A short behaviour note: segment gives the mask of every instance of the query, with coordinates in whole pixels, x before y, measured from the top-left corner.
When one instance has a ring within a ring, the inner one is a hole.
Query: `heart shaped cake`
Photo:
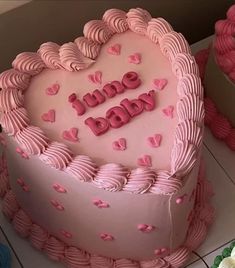
[[[3,213],[11,219],[16,230],[21,236],[29,238],[33,246],[46,252],[50,258],[62,261],[71,267],[180,267],[187,259],[191,251],[201,243],[212,220],[213,210],[207,202],[212,191],[199,170],[204,117],[203,92],[197,66],[184,37],[178,33],[162,18],[154,18],[145,10],[138,8],[126,12],[116,9],[106,10],[102,19],[88,22],[84,27],[84,35],[71,42],[61,45],[50,42],[42,44],[37,52],[20,53],[14,60],[11,68],[0,75],[0,94],[1,122],[4,132],[1,136],[1,141],[5,148],[1,164],[1,194],[4,198]]]

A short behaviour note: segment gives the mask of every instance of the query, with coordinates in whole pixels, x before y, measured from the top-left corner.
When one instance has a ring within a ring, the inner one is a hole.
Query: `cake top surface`
[[[162,18],[153,19],[147,11],[137,8],[126,12],[115,9],[106,11],[102,20],[93,20],[84,25],[84,37],[79,37],[73,42],[60,45],[50,42],[42,44],[36,53],[29,52],[19,54],[13,62],[13,68],[0,74],[1,123],[5,132],[14,137],[20,147],[16,149],[28,155],[38,155],[42,161],[57,169],[66,171],[84,181],[92,181],[100,188],[109,188],[111,173],[113,182],[119,186],[114,189],[123,190],[131,178],[148,181],[146,188],[143,192],[147,192],[156,181],[157,176],[168,178],[182,177],[189,173],[194,165],[201,142],[204,112],[202,99],[203,93],[197,66],[187,43],[182,35],[173,31],[172,27]]]

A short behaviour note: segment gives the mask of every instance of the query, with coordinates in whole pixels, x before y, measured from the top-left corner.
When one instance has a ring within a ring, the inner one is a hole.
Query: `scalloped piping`
[[[159,42],[160,48],[165,55],[169,57],[173,68],[175,60],[179,54],[184,53],[184,63],[190,68],[186,69],[183,67],[181,78],[189,74],[192,74],[198,76],[197,71],[197,67],[191,69],[190,67],[192,60],[190,49],[187,42],[182,35],[182,34],[171,31],[171,27],[165,27],[162,23],[162,19],[159,17],[159,28],[163,27],[162,35],[154,42]],[[69,63],[68,68],[61,61],[60,56],[60,47],[56,45],[55,51],[50,47],[46,58],[48,59],[50,52],[55,61],[51,62],[48,67],[53,69],[57,68],[62,69],[66,68],[70,71],[75,71],[79,69],[83,66],[86,67],[86,62],[91,60],[85,56],[80,59],[82,53],[76,45],[76,43],[69,42],[74,45],[70,47],[71,49],[67,55],[63,55],[63,60],[65,59]],[[141,27],[141,32],[138,34],[143,34],[144,27],[146,28],[145,35],[151,39],[154,31],[147,15],[146,11],[139,8],[130,10],[126,15],[126,20],[130,28],[135,29]],[[108,24],[101,20],[92,24],[89,33],[92,37],[91,40],[87,38],[88,41],[92,41],[92,44],[100,45],[101,39],[103,43],[107,42],[114,32],[114,29]],[[8,86],[8,78],[10,85],[19,85],[17,89],[24,90],[26,86],[24,80],[21,80],[20,74],[23,79],[26,74],[22,70],[15,73],[13,68],[10,71],[6,71],[0,75],[0,87],[2,84],[3,90],[7,90]],[[180,172],[185,170],[192,171],[188,167],[194,168],[190,159],[187,161],[181,157],[180,159],[176,159],[179,170],[177,170],[178,180],[181,180],[181,177],[187,175]],[[188,96],[190,100],[195,92],[196,95],[198,87],[198,83],[192,83],[190,92],[178,92],[179,96],[179,103],[183,97]],[[14,62],[14,66],[24,66],[23,70],[29,71],[27,64],[23,62]],[[196,146],[196,152],[195,157],[197,158],[200,150],[200,146],[198,146],[197,141],[192,140],[191,143]],[[194,120],[199,126],[203,127],[203,118],[199,118]],[[195,107],[199,105],[203,97],[204,96],[199,96],[199,98],[195,100]],[[171,151],[173,151],[178,142],[176,135],[174,136],[174,145]],[[184,119],[180,120],[183,121],[188,120],[191,115],[186,114]],[[174,166],[171,166],[170,174],[174,175]],[[89,29],[89,21],[84,27],[87,33],[87,26]],[[123,184],[122,187],[118,187],[118,191],[125,189]],[[29,56],[27,55],[27,62],[31,63]],[[150,33],[146,30],[149,26],[151,29]],[[40,53],[38,53],[43,62],[44,59]],[[35,73],[35,64],[32,64],[34,73]],[[146,192],[150,192],[150,189],[155,185],[153,184]],[[20,57],[20,61],[24,61],[24,57]],[[155,171],[156,177],[157,177],[159,171]],[[87,49],[89,49],[89,43],[87,43]],[[48,147],[51,141],[47,141]],[[34,62],[35,55],[31,62]],[[156,30],[156,35],[160,34]],[[178,118],[180,116],[177,110],[177,112]],[[75,55],[79,56],[78,60]],[[97,42],[93,41],[97,38]],[[70,160],[67,162],[71,162],[74,160]],[[168,195],[170,191],[166,191]],[[11,74],[9,77],[8,72]],[[183,143],[188,141],[184,140]],[[186,168],[185,165],[189,165]],[[187,109],[187,102],[186,104],[185,103]]]
[[[198,177],[198,181],[196,195],[197,196],[194,209],[189,213],[194,216],[190,219],[192,223],[187,234],[184,244],[167,256],[166,257],[147,261],[132,261],[128,259],[124,259],[112,260],[112,259],[97,255],[92,255],[75,247],[71,247],[48,233],[38,225],[32,222],[25,212],[21,208],[13,195],[14,202],[7,203],[7,197],[9,193],[14,194],[12,190],[10,189],[9,184],[1,191],[5,193],[3,197],[3,206],[6,205],[9,212],[7,216],[13,224],[14,228],[20,232],[23,237],[30,237],[31,233],[33,227],[37,227],[44,231],[44,239],[39,240],[41,246],[37,248],[46,252],[49,258],[68,264],[70,268],[78,268],[81,254],[87,262],[86,268],[91,268],[102,267],[93,263],[94,258],[100,258],[105,264],[110,263],[109,268],[117,268],[116,264],[121,260],[126,264],[125,268],[129,267],[144,268],[148,267],[157,268],[162,268],[166,267],[171,268],[179,268],[186,263],[192,251],[196,249],[204,240],[210,224],[213,222],[214,214],[214,208],[208,203],[213,194],[211,186],[204,176],[204,168],[201,163]],[[79,251],[71,257],[72,259],[67,258],[66,251],[69,249]],[[19,214],[20,211],[20,215],[26,216],[26,220],[25,222],[18,218]],[[20,229],[17,228],[18,219],[20,222]],[[3,187],[3,186],[0,180],[0,186]],[[47,245],[49,245],[49,250],[47,250]],[[103,268],[108,267],[104,265]]]

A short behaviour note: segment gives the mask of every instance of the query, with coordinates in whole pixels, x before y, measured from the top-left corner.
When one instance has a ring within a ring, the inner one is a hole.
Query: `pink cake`
[[[205,237],[207,229],[213,218],[213,210],[207,202],[211,194],[210,186],[199,170],[204,118],[203,93],[197,65],[188,45],[182,34],[178,33],[162,18],[152,18],[147,11],[137,8],[126,12],[115,9],[107,10],[102,19],[88,22],[84,27],[84,37],[78,37],[75,41],[60,45],[50,42],[41,45],[36,53],[20,53],[12,63],[13,68],[2,73],[0,79],[1,122],[4,132],[1,136],[1,141],[5,148],[2,156],[0,194],[4,196],[3,213],[11,220],[16,230],[21,236],[29,238],[33,246],[46,252],[50,258],[62,261],[70,267],[124,267],[179,267],[183,265],[193,250],[198,247]]]

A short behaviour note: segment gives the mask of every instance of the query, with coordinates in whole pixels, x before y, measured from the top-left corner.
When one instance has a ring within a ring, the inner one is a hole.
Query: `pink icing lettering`
[[[103,201],[99,199],[94,199],[93,202],[93,204],[99,208],[102,208],[100,209],[105,208],[109,208],[109,204],[108,203]]]
[[[113,241],[114,239],[115,238],[111,235],[106,233],[101,233],[100,236],[101,239],[105,241]]]
[[[117,140],[112,143],[112,146],[114,150],[118,150],[123,151],[126,149],[126,140],[125,138],[121,138]]]
[[[95,119],[91,117],[90,117],[85,120],[85,124],[88,125],[95,135],[98,136],[103,134],[109,129],[109,125],[108,120],[104,119],[106,118],[100,117]]]
[[[147,138],[147,140],[150,146],[154,148],[158,148],[160,145],[161,144],[162,136],[161,134],[154,134],[156,135]]]
[[[107,52],[112,55],[120,55],[121,49],[121,45],[119,44],[115,44],[115,45],[108,47]]]
[[[153,229],[154,231],[156,227],[152,225],[144,224],[140,224],[137,226],[138,230],[139,230],[144,233],[149,233],[153,231]]]
[[[77,98],[76,94],[74,93],[73,93],[68,97],[68,101],[71,103],[73,103]]]
[[[53,183],[53,189],[59,193],[66,193],[67,191],[64,187],[59,184],[55,183],[54,185]]]
[[[86,110],[85,107],[82,102],[78,99],[74,100],[72,103],[72,107],[76,110],[77,114],[78,115],[82,115],[84,114]]]
[[[83,97],[84,102],[90,107],[94,107],[98,105],[99,104],[103,103],[105,101],[105,97],[103,95],[99,90],[94,90],[92,94],[90,93],[88,93],[85,95]]]
[[[168,82],[168,80],[166,79],[154,79],[153,82],[155,88],[159,90],[163,90],[167,84]]]
[[[106,117],[109,121],[110,126],[114,128],[118,128],[129,122],[130,118],[129,114],[126,111],[126,110],[119,106],[116,106],[110,109],[106,112]]]
[[[78,129],[74,127],[68,130],[63,131],[62,136],[65,140],[67,140],[71,142],[75,142],[79,141],[78,136]]]
[[[56,110],[52,109],[50,110],[46,113],[44,113],[41,117],[43,121],[47,122],[51,122],[51,123],[55,122],[55,111]]]
[[[131,55],[128,57],[128,62],[131,63],[136,64],[140,64],[141,62],[141,54],[139,53],[135,53]]]
[[[147,155],[145,155],[142,157],[137,159],[137,163],[139,166],[143,166],[150,167],[152,166],[152,161],[151,156]]]
[[[124,92],[125,88],[123,84],[122,84],[118,81],[112,81],[112,82],[105,85],[104,84],[103,90],[108,97],[111,98],[115,96],[116,96],[117,92],[119,94]]]
[[[122,83],[126,88],[131,89],[136,89],[139,85],[140,87],[141,82],[140,78],[139,78],[137,73],[135,72],[128,72],[125,74],[124,75],[122,79]]]
[[[147,111],[150,111],[154,109],[155,107],[155,91],[153,90],[149,91],[148,93],[144,93],[139,96],[138,99],[142,101],[144,105],[144,109]]]
[[[143,102],[141,100],[135,99],[131,101],[127,99],[123,99],[125,100],[122,100],[120,104],[125,108],[130,115],[132,117],[133,117],[139,114],[143,111],[144,107]]]

